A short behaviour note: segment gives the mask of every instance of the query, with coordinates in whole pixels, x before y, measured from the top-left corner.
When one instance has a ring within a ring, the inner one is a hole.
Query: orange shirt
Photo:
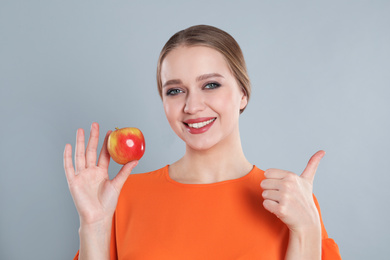
[[[161,169],[147,173],[130,175],[121,192],[113,222],[113,226],[111,242],[111,259],[129,259],[133,260],[146,259],[172,260],[211,259],[252,259],[283,260],[287,249],[289,230],[276,216],[264,209],[260,183],[264,178],[263,171],[255,166],[251,172],[241,178],[209,184],[183,184],[170,179],[167,165]],[[321,219],[322,231],[322,260],[328,260],[341,259],[337,244],[328,236]]]

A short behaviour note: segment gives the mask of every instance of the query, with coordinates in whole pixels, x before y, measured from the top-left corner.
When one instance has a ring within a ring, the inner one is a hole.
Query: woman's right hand
[[[70,144],[65,145],[64,158],[64,167],[68,185],[80,218],[80,225],[93,225],[102,222],[111,221],[116,207],[120,191],[133,168],[137,165],[138,161],[133,161],[124,165],[114,179],[109,180],[108,169],[110,160],[110,156],[107,150],[107,140],[111,131],[107,132],[99,157],[97,162],[97,149],[99,137],[99,124],[93,123],[91,127],[91,132],[87,147],[85,150],[84,129],[78,129],[76,138],[75,159],[75,169],[72,160],[72,148]]]

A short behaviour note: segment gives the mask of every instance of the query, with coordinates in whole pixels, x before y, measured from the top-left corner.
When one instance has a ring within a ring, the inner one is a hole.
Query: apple
[[[131,161],[141,159],[145,151],[145,142],[144,137],[142,133],[138,128],[129,127],[119,129],[118,128],[109,135],[107,145],[107,149],[109,153],[113,160],[119,164],[123,165]]]

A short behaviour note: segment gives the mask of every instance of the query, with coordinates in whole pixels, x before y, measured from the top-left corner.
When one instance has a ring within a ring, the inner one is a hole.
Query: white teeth
[[[187,124],[192,128],[197,128],[195,129],[201,128],[209,124],[215,120],[217,118],[214,118],[203,122],[191,124]]]

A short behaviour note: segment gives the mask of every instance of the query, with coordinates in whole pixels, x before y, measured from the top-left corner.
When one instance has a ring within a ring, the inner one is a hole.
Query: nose
[[[195,114],[203,110],[205,106],[204,101],[201,94],[192,92],[187,94],[186,101],[184,109],[184,113],[191,114]]]

